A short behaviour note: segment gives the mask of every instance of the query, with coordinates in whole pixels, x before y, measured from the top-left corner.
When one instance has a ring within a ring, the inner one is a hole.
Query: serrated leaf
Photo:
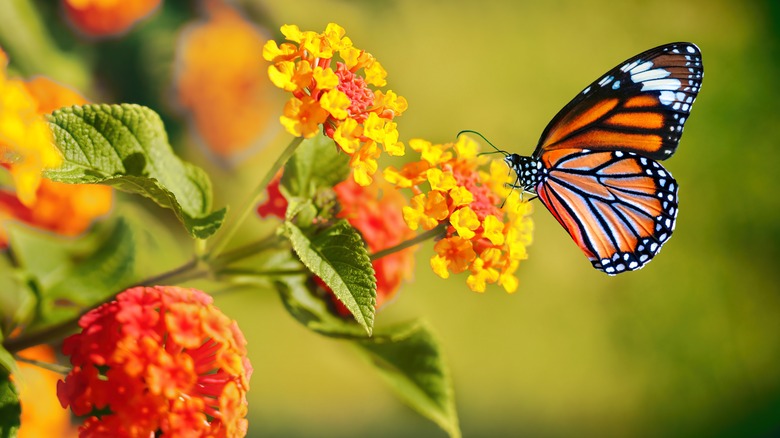
[[[100,302],[130,283],[134,278],[135,240],[132,231],[126,221],[120,218],[114,223],[102,223],[98,230],[77,240],[65,241],[55,235],[23,226],[13,226],[9,228],[9,240],[21,267],[26,269],[36,281],[40,295],[38,314],[32,325],[38,327],[54,323],[73,316],[84,307]]]
[[[322,188],[329,188],[344,180],[349,174],[348,156],[343,153],[339,153],[339,149],[333,140],[322,134],[303,141],[286,165],[282,179],[281,184],[288,198],[294,196],[305,198],[312,198],[317,191]]]
[[[9,438],[16,437],[20,426],[21,408],[17,390],[14,384],[10,380],[10,374],[5,370],[0,367],[0,438]]]
[[[438,342],[425,322],[418,321],[379,331],[375,337],[354,342],[367,357],[383,379],[404,402],[416,411],[436,423],[452,437],[461,437],[451,378]]]
[[[343,220],[311,237],[289,222],[285,222],[284,227],[295,252],[307,268],[326,283],[364,329],[370,336],[373,327],[376,297],[376,278],[367,250],[359,233],[347,222]]]
[[[313,294],[307,284],[307,278],[287,277],[273,282],[287,311],[299,322],[311,330],[325,336],[337,338],[362,339],[367,337],[366,330],[353,319],[348,320],[333,313],[324,299]]]
[[[162,207],[171,208],[192,236],[201,239],[210,236],[221,226],[226,210],[211,211],[212,196],[211,183],[206,173],[198,167],[180,160],[172,151],[160,117],[149,108],[130,104],[114,105],[86,105],[60,109],[49,115],[49,121],[57,146],[63,154],[64,164],[59,168],[46,171],[45,176],[55,181],[69,183],[98,183],[112,186],[124,191],[139,194],[151,199]]]

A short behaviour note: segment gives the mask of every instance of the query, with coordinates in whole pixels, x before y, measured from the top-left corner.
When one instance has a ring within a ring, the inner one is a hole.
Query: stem
[[[14,359],[19,362],[27,363],[62,375],[66,375],[72,370],[69,367],[53,363],[45,362],[37,360],[25,358],[24,356],[14,355]]]
[[[447,226],[447,222],[442,222],[434,228],[430,230],[418,235],[411,239],[402,242],[392,247],[381,250],[375,253],[370,256],[371,261],[373,261],[396,252],[400,251],[432,238],[443,236]]]
[[[80,318],[91,310],[115,299],[121,291],[119,291],[97,304],[83,311],[78,315],[71,319],[49,327],[40,331],[7,339],[2,346],[9,352],[14,353],[36,345],[48,342],[60,338],[64,335],[78,329],[78,322]],[[168,283],[173,284],[204,277],[208,275],[210,271],[203,268],[201,263],[198,259],[194,259],[174,269],[123,288],[122,291],[134,287]]]
[[[234,262],[254,255],[267,249],[275,247],[283,243],[276,235],[271,235],[258,241],[239,247],[230,250],[223,253],[212,260],[210,264],[213,271],[219,271],[221,267],[226,266]]]
[[[267,187],[276,174],[293,154],[303,140],[303,137],[295,137],[272,165],[268,172],[257,187],[253,191],[240,216],[222,233],[217,236],[210,252],[206,257],[206,261],[213,259],[219,255],[234,236],[240,226],[255,209],[257,204],[265,193]]]
[[[235,269],[225,269],[217,273],[221,276],[230,276],[228,277],[237,276],[262,277],[276,277],[280,276],[303,275],[310,273],[310,271],[303,269],[288,269],[266,270],[258,270],[234,268]]]

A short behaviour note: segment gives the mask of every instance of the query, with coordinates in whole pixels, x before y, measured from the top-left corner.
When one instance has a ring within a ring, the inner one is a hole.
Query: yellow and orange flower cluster
[[[0,164],[9,169],[15,184],[18,198],[24,205],[29,206],[35,202],[37,189],[40,184],[42,169],[58,167],[63,159],[54,145],[51,132],[43,117],[39,114],[37,101],[28,89],[23,81],[15,79],[8,79],[6,75],[7,55],[0,49]]]
[[[270,40],[264,47],[264,58],[274,63],[269,68],[269,76],[276,86],[293,94],[284,108],[280,121],[287,131],[296,136],[310,138],[322,130],[337,143],[340,148],[351,156],[350,164],[353,169],[353,177],[358,184],[365,186],[370,184],[377,169],[377,159],[381,154],[380,145],[387,154],[397,156],[404,154],[404,145],[399,140],[397,125],[393,120],[407,109],[406,99],[391,91],[384,92],[370,87],[384,87],[386,83],[386,72],[379,62],[370,54],[353,46],[351,39],[345,36],[345,29],[331,22],[322,33],[301,30],[295,25],[283,25],[281,30],[288,41],[279,45]]]
[[[44,179],[40,179],[31,202],[23,197],[28,195],[23,188],[17,187],[16,193],[10,190],[0,189],[0,222],[8,219],[23,222],[38,228],[52,231],[65,236],[75,236],[86,230],[95,219],[110,212],[114,190],[108,186],[89,184],[67,184],[54,182]],[[39,121],[43,123],[42,116],[64,106],[79,105],[88,102],[80,95],[72,90],[44,77],[38,77],[21,83],[31,101],[26,105],[34,105]],[[6,247],[7,239],[4,224],[0,224],[0,248]],[[6,165],[13,173],[17,165],[12,163]],[[22,141],[21,146],[28,144]],[[40,176],[40,168],[36,172]]]
[[[510,293],[518,288],[518,280],[514,274],[520,261],[527,258],[526,248],[531,242],[533,226],[530,216],[531,204],[520,200],[519,194],[505,186],[511,180],[501,161],[491,160],[489,172],[479,171],[487,159],[478,155],[478,144],[467,136],[461,136],[456,143],[436,144],[420,139],[412,139],[408,146],[421,154],[421,160],[404,165],[400,170],[390,167],[384,171],[385,178],[399,188],[411,188],[414,193],[410,206],[403,209],[404,218],[409,228],[431,230],[443,223],[447,224],[446,236],[434,246],[436,254],[430,261],[433,272],[443,278],[448,278],[450,274],[468,271],[467,285],[474,291],[484,292],[487,284],[497,284]],[[505,199],[503,207],[498,206]]]
[[[167,286],[131,288],[121,293],[112,301],[88,312],[78,321],[82,331],[64,340],[62,351],[69,356],[73,368],[64,381],[58,382],[57,393],[63,407],[70,407],[76,416],[89,416],[80,430],[80,436],[147,437],[156,435],[179,436],[244,437],[247,430],[247,391],[252,369],[246,356],[246,342],[237,325],[214,306],[211,297],[198,290]]]

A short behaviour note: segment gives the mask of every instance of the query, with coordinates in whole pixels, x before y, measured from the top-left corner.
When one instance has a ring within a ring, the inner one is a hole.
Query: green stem
[[[242,269],[238,268],[234,268],[230,269],[225,269],[218,272],[219,276],[240,276],[263,277],[276,277],[280,276],[303,275],[309,274],[311,272],[306,269],[287,269],[265,270]]]
[[[413,238],[402,242],[394,246],[377,252],[371,255],[370,258],[373,261],[396,252],[398,252],[432,238],[443,236],[447,226],[445,221],[434,228],[421,234],[420,234]]]
[[[70,367],[63,366],[58,364],[40,361],[39,360],[29,359],[18,355],[14,355],[14,359],[19,362],[27,363],[62,375],[67,375],[71,371]]]
[[[257,205],[265,194],[266,189],[276,174],[293,154],[303,140],[303,137],[295,137],[276,160],[260,183],[253,191],[241,214],[226,230],[215,237],[215,241],[209,254],[206,257],[206,261],[218,257],[250,214],[255,211]]]
[[[221,254],[212,260],[209,264],[213,271],[220,271],[223,266],[227,266],[232,263],[252,256],[267,249],[277,247],[281,245],[284,242],[275,235],[271,235],[267,237],[255,242],[250,243],[246,245],[232,249]]]
[[[7,339],[3,342],[3,346],[7,351],[14,353],[33,346],[59,339],[68,334],[78,329],[78,321],[85,314],[91,310],[113,300],[121,291],[113,294],[102,302],[82,311],[79,315],[73,318],[39,331]],[[148,278],[123,289],[141,286],[163,284],[175,284],[207,276],[210,271],[204,268],[199,259],[194,259],[174,269],[153,277]]]

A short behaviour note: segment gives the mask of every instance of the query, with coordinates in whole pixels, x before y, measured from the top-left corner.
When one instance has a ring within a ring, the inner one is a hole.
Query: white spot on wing
[[[649,61],[647,61],[635,67],[630,70],[632,75],[632,76],[650,69],[653,65],[653,62]]]
[[[665,90],[669,91],[676,90],[680,89],[681,85],[681,81],[678,79],[672,78],[670,79],[660,79],[648,81],[642,84],[642,91],[661,91]]]
[[[631,75],[632,81],[636,83],[641,82],[645,82],[651,80],[666,78],[672,74],[667,70],[658,68],[660,69],[648,70],[643,72]]]

